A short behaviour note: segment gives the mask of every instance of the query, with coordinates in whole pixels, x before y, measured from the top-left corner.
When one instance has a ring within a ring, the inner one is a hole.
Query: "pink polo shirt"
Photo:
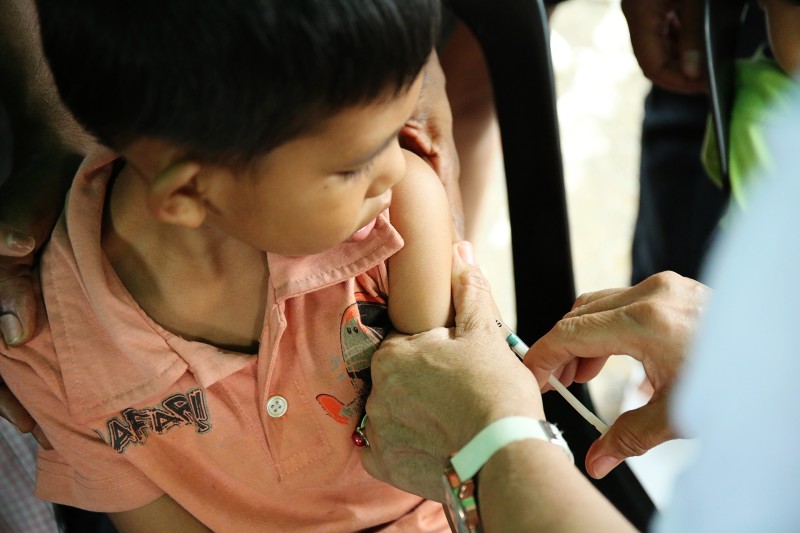
[[[352,531],[383,526],[388,531],[449,531],[440,506],[372,479],[364,470],[350,436],[362,412],[369,379],[369,359],[389,326],[385,303],[388,290],[385,260],[402,247],[402,240],[383,213],[366,241],[341,245],[320,255],[302,257],[268,256],[270,272],[265,323],[258,355],[227,353],[207,344],[185,340],[154,323],[130,296],[105,257],[100,244],[102,212],[114,154],[98,148],[79,169],[64,212],[43,255],[40,270],[46,316],[42,313],[36,338],[21,348],[2,347],[0,373],[41,426],[55,450],[39,452],[37,492],[41,498],[95,511],[112,512],[140,508],[166,493],[214,531]]]

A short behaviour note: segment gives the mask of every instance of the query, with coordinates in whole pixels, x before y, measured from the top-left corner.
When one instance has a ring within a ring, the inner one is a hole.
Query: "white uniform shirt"
[[[753,201],[745,214],[737,218],[710,263],[708,283],[715,291],[673,404],[673,419],[682,434],[698,436],[701,444],[698,457],[678,478],[671,504],[656,521],[654,529],[660,532],[706,531],[711,532],[800,531],[800,347],[800,155],[800,97],[798,93],[793,111],[767,138],[776,163],[763,182],[751,195]]]

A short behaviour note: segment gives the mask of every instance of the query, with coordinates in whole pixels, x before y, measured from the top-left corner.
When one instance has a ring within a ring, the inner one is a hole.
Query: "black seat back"
[[[532,342],[548,331],[570,308],[575,298],[568,220],[556,107],[556,97],[549,45],[549,28],[542,0],[450,0],[445,3],[470,29],[480,43],[489,68],[502,140],[510,217],[518,331],[522,339]],[[652,502],[630,469],[623,464],[601,481],[592,481],[637,528],[645,530],[655,509]],[[584,472],[585,453],[599,434],[587,423],[556,393],[547,393],[544,398],[547,416],[563,430],[575,455],[577,466]],[[592,405],[586,385],[572,385],[571,390],[587,407]]]

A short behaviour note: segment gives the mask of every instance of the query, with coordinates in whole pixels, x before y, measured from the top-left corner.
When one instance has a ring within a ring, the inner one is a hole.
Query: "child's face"
[[[760,3],[766,14],[770,45],[777,62],[786,73],[800,80],[800,20],[800,6],[785,0],[760,0]]]
[[[347,108],[324,121],[312,131],[278,146],[241,174],[216,165],[202,165],[192,185],[202,197],[203,220],[201,227],[218,229],[228,235],[262,250],[287,255],[308,255],[322,252],[350,239],[357,240],[367,236],[377,216],[391,203],[391,188],[403,178],[406,168],[405,158],[398,142],[398,133],[413,112],[420,93],[422,79],[421,75],[406,92],[365,105]],[[137,165],[136,156],[147,152],[141,147],[123,154],[139,169],[153,168],[152,162]]]

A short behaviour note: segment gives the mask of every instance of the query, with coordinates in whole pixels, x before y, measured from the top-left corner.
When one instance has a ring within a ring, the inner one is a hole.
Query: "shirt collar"
[[[297,257],[267,253],[270,272],[270,284],[274,287],[276,300],[281,301],[307,292],[314,291],[356,276],[382,263],[403,247],[403,239],[390,223],[388,209],[379,215],[374,228],[363,242],[347,242],[319,254]]]

